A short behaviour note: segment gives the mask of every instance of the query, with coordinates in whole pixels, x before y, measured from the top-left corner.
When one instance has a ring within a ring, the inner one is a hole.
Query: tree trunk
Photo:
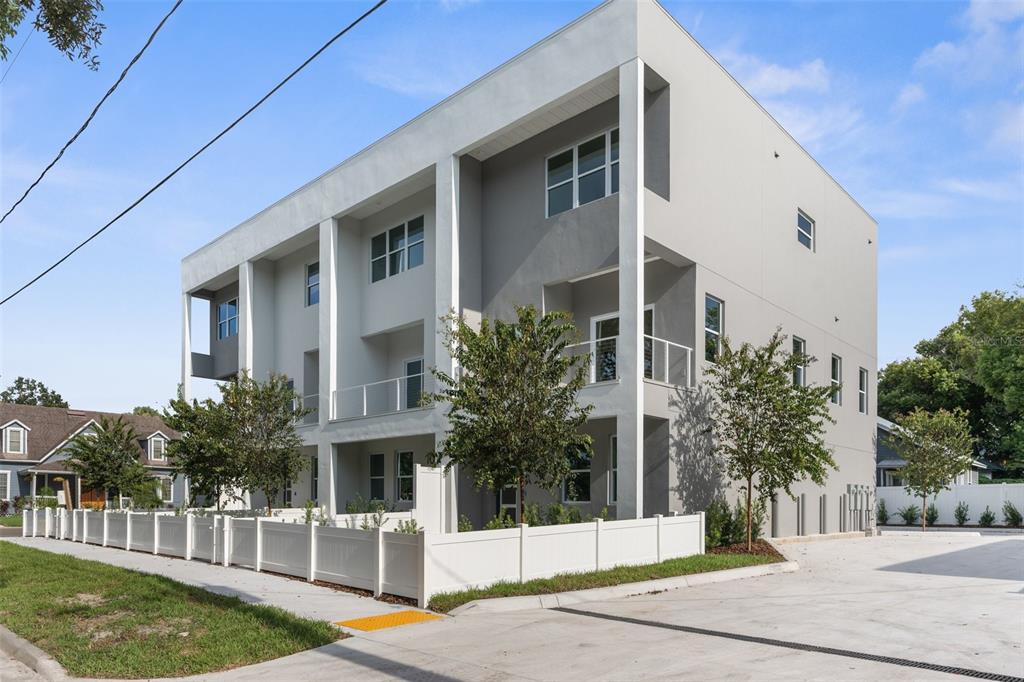
[[[520,474],[518,483],[519,487],[519,522],[524,524],[525,514],[525,477]]]
[[[747,481],[746,508],[746,526],[747,548],[748,552],[752,552],[752,477],[748,477]]]
[[[922,504],[923,502],[922,511],[922,529],[923,533],[926,529],[927,521],[927,496],[922,494]]]
[[[269,491],[263,490],[264,493],[267,500],[267,509],[266,516],[271,518],[272,514],[272,498]]]

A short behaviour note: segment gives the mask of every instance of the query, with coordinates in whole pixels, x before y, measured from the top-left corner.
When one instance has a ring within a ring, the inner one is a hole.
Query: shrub
[[[409,520],[398,521],[396,532],[410,534],[418,534],[421,529],[415,519],[407,519]]]
[[[41,497],[52,497],[56,496],[56,491],[52,487],[48,486],[44,486],[37,491],[37,495]]]
[[[553,503],[547,508],[545,516],[546,525],[561,525],[565,524],[578,523],[582,521],[582,515],[579,508],[571,505],[567,505],[560,503]]]
[[[1016,528],[1022,526],[1022,513],[1009,501],[1005,501],[1002,509],[1005,525]]]
[[[357,494],[355,499],[347,501],[345,507],[345,513],[350,514],[373,514],[379,511],[387,512],[391,512],[395,511],[394,504],[387,500],[368,500],[363,498],[361,494]]]
[[[901,517],[904,522],[904,524],[909,526],[916,524],[920,517],[920,508],[915,505],[909,505],[908,507],[904,507],[897,510],[897,515]]]
[[[468,517],[464,514],[459,516],[458,523],[458,532],[470,532],[474,530],[474,526]]]
[[[979,525],[983,527],[991,527],[994,523],[996,518],[994,514],[987,505],[985,511],[980,515],[979,520]]]
[[[0,515],[6,516],[10,513],[11,503],[7,500],[0,500]]]
[[[544,523],[540,505],[536,503],[528,503],[524,505],[523,514],[523,522],[531,526],[539,526],[544,525]]]
[[[715,499],[710,503],[705,511],[705,540],[706,548],[709,549],[724,545],[731,544],[733,535],[733,514],[728,504],[722,499]]]
[[[969,507],[966,502],[961,501],[957,505],[954,511],[954,517],[958,526],[964,526],[969,519]]]
[[[732,536],[728,544],[735,544],[746,541],[746,505],[745,500],[738,500],[734,512],[732,527]],[[766,504],[764,499],[755,499],[751,520],[752,525],[751,536],[753,541],[760,539],[766,516]]]
[[[92,511],[100,511],[106,508],[105,502],[101,501],[84,501],[80,504],[82,508]]]
[[[927,526],[933,526],[938,521],[939,513],[936,506],[933,504],[931,504],[926,506],[925,518]]]
[[[889,520],[889,513],[884,499],[879,499],[876,511],[876,520],[879,525],[886,525]]]
[[[513,516],[508,514],[503,508],[500,513],[488,521],[483,527],[484,530],[491,530],[517,527]]]
[[[383,506],[380,506],[377,510],[369,514],[364,514],[360,526],[361,529],[365,531],[374,530],[383,526],[386,512]]]
[[[26,496],[20,495],[14,497],[14,506],[16,511],[21,512],[28,504],[29,500]]]

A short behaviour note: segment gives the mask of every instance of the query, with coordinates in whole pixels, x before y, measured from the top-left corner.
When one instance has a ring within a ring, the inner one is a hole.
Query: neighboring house
[[[0,454],[0,500],[13,501],[16,496],[35,496],[46,486],[63,495],[63,480],[69,481],[73,507],[79,507],[84,502],[107,502],[108,491],[83,489],[79,477],[67,466],[68,446],[74,437],[92,431],[103,417],[112,418],[122,415],[137,433],[140,460],[153,476],[161,480],[160,495],[166,505],[181,504],[184,499],[184,480],[176,476],[168,459],[167,443],[180,435],[166,426],[159,417],[127,414],[123,415],[61,408],[0,403],[0,433],[3,439]]]
[[[888,439],[894,428],[893,422],[880,417],[877,419],[876,480],[876,486],[903,486],[903,481],[899,470],[907,463],[889,446]],[[989,465],[979,460],[974,459],[969,470],[962,472],[949,483],[957,485],[974,485],[979,483],[979,474],[989,469]]]
[[[438,333],[438,318],[453,309],[469,319],[512,318],[517,305],[571,312],[583,343],[570,350],[592,355],[592,372],[579,400],[595,406],[585,429],[594,439],[594,457],[575,465],[573,486],[553,495],[530,489],[529,501],[562,500],[595,514],[605,507],[618,519],[703,509],[724,484],[708,452],[701,380],[723,337],[762,344],[778,326],[818,362],[797,372],[796,381],[839,386],[826,439],[839,466],[823,488],[803,483],[773,506],[775,534],[831,532],[849,528],[848,484],[870,485],[874,478],[877,228],[875,221],[659,4],[613,0],[593,10],[182,260],[183,324],[182,383],[188,397],[194,377],[224,379],[246,369],[257,378],[285,372],[316,415],[298,428],[313,466],[289,490],[293,507],[313,497],[334,513],[355,497],[388,499],[404,509],[414,504],[412,466],[424,462],[446,430],[444,406],[421,406],[420,391],[434,389],[430,368],[454,369]],[[478,525],[503,507],[515,513],[517,491],[479,492],[464,471],[447,480],[447,528],[463,513]],[[193,334],[209,335],[209,353],[191,352]]]

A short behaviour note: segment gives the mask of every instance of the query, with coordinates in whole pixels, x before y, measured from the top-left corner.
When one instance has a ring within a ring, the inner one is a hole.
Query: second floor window
[[[705,304],[705,360],[709,362],[715,362],[721,349],[722,321],[724,302],[710,295],[706,295]]]
[[[406,270],[422,265],[424,261],[424,216],[420,216],[371,238],[371,282],[376,282],[398,274]]]
[[[219,304],[217,308],[217,339],[223,339],[237,335],[238,331],[238,302],[236,298],[232,300]]]
[[[842,357],[835,355],[831,355],[831,381],[832,393],[830,399],[833,404],[842,405]]]
[[[11,426],[4,430],[5,438],[4,451],[11,454],[25,454],[27,450],[25,440],[25,430],[17,426]]]
[[[318,304],[319,300],[319,262],[307,265],[306,272],[305,297],[305,302],[306,306],[310,306]]]
[[[552,216],[618,192],[619,188],[619,129],[613,129],[549,157],[546,162],[546,189],[547,217]]]
[[[815,223],[807,214],[802,211],[798,210],[797,221],[797,233],[798,241],[808,249],[814,252],[815,248],[814,242],[815,238]]]
[[[166,457],[166,444],[164,439],[158,437],[151,440],[151,458],[155,460],[164,460]]]
[[[868,414],[868,381],[869,377],[868,370],[864,368],[859,368],[858,404],[858,411],[863,414]]]
[[[793,368],[793,383],[797,386],[802,386],[806,385],[806,364],[802,363]],[[806,356],[806,341],[798,337],[794,336],[792,340],[792,354],[800,356]]]

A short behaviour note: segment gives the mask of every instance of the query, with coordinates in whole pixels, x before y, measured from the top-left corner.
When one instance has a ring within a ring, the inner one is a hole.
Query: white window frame
[[[312,456],[311,460],[311,499],[317,502],[319,501],[319,491],[318,456]]]
[[[305,265],[305,284],[304,288],[305,298],[304,297],[305,307],[311,307],[319,304],[319,288],[320,284],[319,261],[314,261]],[[317,266],[317,271],[316,276],[318,280],[314,283],[310,284],[310,267]],[[311,302],[311,294],[314,287],[317,289],[317,302]]]
[[[609,506],[617,506],[617,475],[618,471],[617,452],[617,434],[611,434],[609,441],[608,491],[607,498],[607,502]]]
[[[27,454],[27,429],[19,425],[20,426],[8,426],[4,428],[4,452],[11,454]],[[19,445],[19,449],[15,450],[11,448],[11,434],[15,432],[19,433],[20,437]]]
[[[842,384],[843,366],[842,357],[832,353],[830,364],[830,384],[833,388],[833,392],[830,398],[831,403],[840,406],[842,405]],[[837,360],[838,362],[838,377],[836,376]]]
[[[395,502],[415,502],[415,483],[414,479],[415,471],[415,456],[413,451],[409,450],[403,450],[395,452]],[[411,473],[404,475],[401,472],[401,457],[407,455],[412,461],[413,468]],[[408,479],[411,484],[410,497],[406,499],[401,498],[401,484],[403,479]]]
[[[4,477],[5,481],[4,490],[4,496],[0,496],[0,500],[9,501],[12,499],[10,495],[11,493],[11,472],[8,470],[0,471],[0,476]]]
[[[370,247],[370,266],[368,274],[371,285],[383,281],[416,267],[422,266],[426,261],[425,243],[426,227],[426,218],[424,213],[412,217],[399,224],[371,236],[369,241]],[[423,261],[414,267],[409,265],[409,254],[412,248],[423,243],[424,255]],[[403,228],[404,234],[402,247],[392,250],[390,240],[391,231],[398,228]],[[409,224],[417,219],[422,220],[423,226],[418,239],[414,242],[409,241]],[[378,280],[373,280],[373,266],[374,262],[383,258],[385,262],[385,274],[383,278]],[[384,255],[373,257],[373,239],[384,235],[385,245]],[[401,267],[393,273],[391,267],[392,255],[402,253]]]
[[[158,489],[158,495],[161,501],[161,502],[173,505],[174,503],[174,496],[173,477],[164,475],[155,477],[159,484]],[[164,490],[163,486],[166,481],[169,485],[169,494],[166,499],[164,496]]]
[[[519,498],[520,492],[518,484],[513,483],[504,486],[503,489],[498,491],[497,498],[499,515],[504,511],[508,512],[512,518],[516,523],[520,523],[519,514]],[[509,489],[513,490],[515,494],[515,500],[513,504],[508,504],[503,501],[502,494],[504,491]]]
[[[798,244],[806,248],[813,253],[816,251],[816,221],[807,213],[801,209],[798,208],[797,226],[798,234]],[[799,219],[801,216],[809,222],[811,226],[811,229],[809,233],[800,227]],[[810,242],[809,246],[800,241],[799,236],[802,235],[809,237]]]
[[[611,160],[611,134],[619,130],[620,126],[616,125],[602,131],[578,140],[572,144],[568,145],[545,157],[544,162],[544,178],[545,218],[551,218],[579,207],[579,179],[603,169],[605,170],[605,194],[594,201],[616,194],[618,190],[612,191],[612,166],[619,166],[621,153],[617,159]],[[580,177],[579,172],[579,147],[601,136],[605,137],[605,160],[602,166],[589,170]],[[572,173],[569,179],[551,185],[548,181],[548,164],[551,159],[568,151],[572,151]],[[568,209],[552,215],[550,208],[550,190],[564,185],[572,182],[572,205]],[[621,135],[619,142],[621,147]]]
[[[862,414],[868,414],[869,410],[868,397],[868,391],[869,373],[866,368],[860,367],[858,374],[858,411]]]
[[[403,406],[399,406],[399,410],[408,409],[415,409],[422,406],[422,394],[425,383],[425,370],[426,368],[423,356],[417,356],[403,360],[402,364],[403,370],[403,377],[405,381],[405,393]],[[409,384],[408,380],[413,377],[419,377],[420,381],[420,398],[415,406],[410,407],[409,396]],[[416,374],[409,374],[409,364],[420,362],[420,372]]]
[[[286,480],[282,490],[282,501],[284,506],[291,507],[294,493],[292,482],[291,480]]]
[[[386,461],[384,453],[370,453],[368,461],[369,493],[368,497],[372,501],[385,501],[383,496],[386,492]],[[378,476],[373,475],[373,457],[380,457],[383,465],[384,463],[384,471]],[[379,499],[373,497],[373,481],[381,480],[381,487],[382,497]]]
[[[568,486],[569,480],[575,473],[586,472],[588,475],[588,498],[592,498],[592,492],[593,482],[592,478],[593,474],[593,459],[592,455],[588,461],[588,466],[584,469],[582,468],[570,469],[568,477],[563,482],[561,488],[561,500],[563,504],[590,504],[593,499],[579,500],[574,500],[568,499]]]
[[[704,343],[704,347],[705,351],[703,357],[706,362],[717,362],[717,356],[721,353],[722,343],[722,339],[724,332],[724,310],[725,304],[724,300],[705,292],[704,325],[705,336]],[[707,326],[707,303],[708,299],[715,301],[719,304],[719,330],[713,330]],[[716,338],[716,347],[715,360],[708,360],[706,356],[706,342],[708,333],[713,334]]]
[[[216,310],[217,320],[217,339],[222,340],[237,335],[238,323],[238,314],[239,310],[238,303],[238,297],[217,304]],[[234,315],[227,315],[222,321],[220,314],[222,306],[229,306],[234,304]],[[230,321],[235,320],[235,332],[231,334],[231,328]],[[224,329],[223,334],[221,328],[223,324]]]
[[[166,461],[166,439],[161,436],[153,436],[150,440],[150,459],[156,461]],[[161,452],[158,457],[156,453],[156,444],[158,440],[161,444]]]
[[[796,367],[794,371],[794,385],[801,386],[806,386],[806,378],[807,364],[801,364]],[[806,358],[807,354],[806,345],[806,340],[800,337],[794,335],[792,338],[793,347],[792,351],[794,354],[798,353],[802,355]]]

